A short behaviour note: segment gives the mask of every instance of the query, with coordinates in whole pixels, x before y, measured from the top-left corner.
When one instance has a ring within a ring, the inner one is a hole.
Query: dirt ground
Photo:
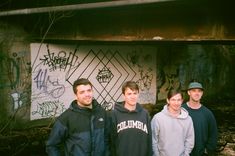
[[[47,127],[36,127],[32,128],[23,130],[12,130],[6,131],[2,134],[0,134],[0,155],[5,156],[47,156],[45,149],[45,143],[48,137],[49,133],[51,129]],[[217,108],[212,106],[212,110],[215,115],[217,121],[218,127],[219,136],[218,141],[218,146],[217,150],[218,156],[235,156],[235,124],[234,120],[235,114],[235,107],[233,104],[230,108],[226,107],[225,109],[221,104],[219,108],[217,104]],[[159,107],[156,111],[156,108],[149,108],[153,106],[146,106],[146,108],[152,115],[159,111]]]

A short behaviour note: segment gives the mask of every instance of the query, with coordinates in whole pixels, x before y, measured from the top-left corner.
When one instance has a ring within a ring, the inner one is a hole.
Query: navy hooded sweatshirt
[[[112,126],[112,137],[111,141],[112,145],[111,147],[112,155],[115,156],[151,156],[152,154],[152,143],[150,117],[147,111],[141,107],[141,105],[137,103],[135,111],[131,111],[127,110],[124,106],[124,102],[118,102],[120,103],[116,103],[114,109],[111,113]]]

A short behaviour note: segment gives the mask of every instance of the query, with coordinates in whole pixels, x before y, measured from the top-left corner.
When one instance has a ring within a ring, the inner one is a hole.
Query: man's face
[[[126,105],[135,106],[137,102],[139,94],[138,90],[132,90],[129,88],[128,87],[125,91],[124,96],[125,103]]]
[[[92,101],[93,95],[92,87],[89,85],[81,85],[77,86],[77,92],[76,94],[77,100],[79,103],[80,104],[84,106],[88,106],[91,105]]]
[[[181,95],[182,94],[177,93],[179,94],[177,94],[173,96],[169,99],[167,99],[167,102],[169,106],[169,110],[170,109],[174,111],[179,111],[181,108],[181,104],[183,103],[183,99]]]
[[[200,100],[203,94],[203,90],[199,89],[190,89],[189,91],[188,89],[188,94],[190,98],[190,100],[191,100],[195,102],[200,102]]]

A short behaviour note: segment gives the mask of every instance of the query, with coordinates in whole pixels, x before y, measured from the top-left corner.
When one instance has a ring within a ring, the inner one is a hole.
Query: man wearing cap
[[[217,126],[215,118],[212,112],[206,107],[200,103],[201,97],[203,96],[203,92],[204,90],[201,83],[195,82],[191,82],[188,87],[187,94],[188,92],[189,97],[189,101],[185,103],[182,105],[189,113],[189,114],[192,118],[194,126],[195,136],[195,145],[193,150],[191,154],[189,155],[193,156],[214,155],[216,154],[217,136]]]

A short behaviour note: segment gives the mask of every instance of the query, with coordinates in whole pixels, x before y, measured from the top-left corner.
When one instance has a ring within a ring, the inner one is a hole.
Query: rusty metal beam
[[[72,5],[54,6],[48,7],[30,8],[23,9],[4,11],[0,11],[0,16],[4,16],[21,15],[34,14],[38,13],[57,12],[63,11],[82,10],[94,9],[103,8],[117,7],[126,6],[137,5],[146,4],[150,4],[163,2],[174,1],[176,0],[119,0],[121,1],[116,1],[100,2],[92,3],[76,4]]]

